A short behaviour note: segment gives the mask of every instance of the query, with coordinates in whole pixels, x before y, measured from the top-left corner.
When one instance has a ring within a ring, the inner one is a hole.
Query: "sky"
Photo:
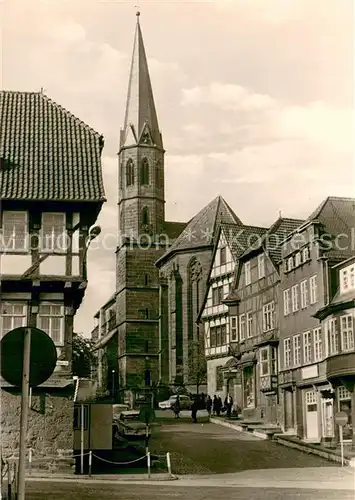
[[[222,195],[245,224],[268,226],[281,214],[287,217],[306,218],[326,196],[353,196],[354,186],[353,151],[353,41],[354,29],[353,0],[273,0],[149,1],[139,0],[140,20],[150,71],[157,112],[165,149],[166,220],[187,221],[217,195]],[[137,1],[83,0],[0,0],[0,86],[7,90],[39,91],[42,87],[45,93],[106,137],[102,163],[107,200],[97,221],[107,241],[117,235],[117,155],[120,129],[123,124],[125,104],[136,19]],[[89,249],[89,284],[84,302],[75,319],[75,330],[88,336],[94,325],[93,315],[115,291],[115,263],[114,244],[103,248],[99,241]]]

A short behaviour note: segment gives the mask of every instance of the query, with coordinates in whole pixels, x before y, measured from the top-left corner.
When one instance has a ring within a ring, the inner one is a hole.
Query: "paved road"
[[[151,452],[162,453],[169,451],[171,453],[173,474],[209,474],[230,473],[254,469],[297,468],[310,467],[338,467],[338,465],[316,456],[307,454],[300,451],[285,447],[274,442],[261,440],[253,436],[211,423],[197,424],[187,421],[177,422],[173,420],[165,422],[161,427],[156,427],[153,431],[150,446]]]
[[[189,499],[198,500],[214,500],[218,497],[230,500],[354,500],[354,493],[350,491],[318,491],[311,489],[249,488],[237,487],[230,488],[220,487],[216,488],[212,487],[180,486],[175,481],[165,485],[121,484],[101,484],[49,483],[37,482],[28,484],[26,490],[26,500],[42,500],[46,499],[55,500],[150,500],[185,500]]]

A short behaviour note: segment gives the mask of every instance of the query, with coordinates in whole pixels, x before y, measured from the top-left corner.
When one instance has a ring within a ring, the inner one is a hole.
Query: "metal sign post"
[[[26,327],[24,335],[23,365],[22,378],[22,387],[21,410],[20,437],[19,459],[18,474],[18,500],[25,500],[25,471],[26,449],[26,439],[28,422],[29,404],[29,387],[30,365],[31,329]]]
[[[341,452],[341,465],[343,468],[344,464],[344,451],[343,430],[343,426],[347,424],[348,422],[348,416],[346,412],[342,411],[339,412],[335,414],[335,422],[339,427],[339,433]]]
[[[82,476],[84,473],[84,419],[85,411],[84,404],[81,404],[81,451],[80,455],[81,467],[80,467]]]

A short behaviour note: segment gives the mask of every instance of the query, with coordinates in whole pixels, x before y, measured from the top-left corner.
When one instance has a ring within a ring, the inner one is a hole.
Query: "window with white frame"
[[[60,252],[66,251],[67,247],[66,218],[66,213],[56,213],[44,212],[42,215],[41,240],[41,250],[49,252],[53,251]]]
[[[320,361],[322,358],[322,331],[320,327],[313,329],[314,352],[314,361]]]
[[[301,265],[301,254],[302,253],[298,252],[295,255],[295,267],[297,267]]]
[[[29,235],[28,230],[28,213],[24,211],[4,211],[2,215],[2,232],[1,247],[7,251],[28,251],[28,239]]]
[[[307,331],[303,333],[303,351],[304,363],[307,364],[312,362],[312,336],[311,331]]]
[[[247,263],[246,261],[244,268],[245,266],[245,285],[249,285],[251,282],[251,274],[250,261],[248,261]]]
[[[268,347],[264,347],[260,349],[260,377],[267,376],[270,374],[269,351]]]
[[[217,306],[221,304],[223,299],[223,285],[220,285],[213,288],[212,289],[212,304],[213,306]]]
[[[230,337],[231,341],[236,341],[237,339],[237,318],[235,315],[234,317],[230,317]]]
[[[1,315],[0,320],[0,337],[4,336],[5,334],[14,329],[19,327],[26,326],[27,318],[27,305],[23,303],[13,301],[15,302],[2,302],[1,304],[0,311]]]
[[[329,350],[330,354],[337,354],[339,350],[339,338],[337,326],[337,319],[335,318],[331,318],[333,319],[328,320],[328,330],[329,346]]]
[[[310,281],[310,303],[313,304],[317,302],[317,276],[315,275],[311,277],[309,281]]]
[[[263,307],[263,331],[266,332],[274,329],[275,327],[275,305],[274,301],[267,303]]]
[[[292,312],[294,312],[298,311],[299,307],[298,297],[299,285],[297,284],[293,286],[292,285],[291,292],[292,308]]]
[[[38,327],[46,332],[50,336],[53,341],[55,345],[64,345],[64,309],[61,304],[47,303],[42,303],[39,307],[39,312],[37,317],[37,321]]]
[[[290,314],[290,289],[283,290],[284,316],[286,316]]]
[[[222,265],[226,264],[226,248],[225,246],[220,248],[220,265]]]
[[[284,366],[285,368],[289,368],[291,365],[291,343],[290,338],[286,338],[285,340],[284,338]]]
[[[303,309],[308,307],[308,280],[303,280],[300,285],[301,299],[301,308]]]
[[[258,257],[258,278],[260,279],[265,277],[265,258],[264,254],[260,254]]]
[[[241,341],[245,340],[246,336],[246,327],[245,314],[241,314],[240,317],[240,339]]]
[[[340,319],[341,341],[343,351],[350,351],[354,350],[354,341],[353,322],[353,318],[351,314],[346,314],[348,315],[341,316]]]
[[[289,256],[287,260],[288,264],[287,265],[288,271],[291,271],[294,267],[294,260],[292,255],[290,258]]]
[[[309,260],[310,256],[309,251],[309,247],[304,247],[306,248],[303,248],[302,252],[303,262],[305,262]]]
[[[345,268],[340,270],[340,291],[341,293],[345,293],[351,290],[355,290],[355,263],[354,265],[348,266]]]
[[[247,337],[249,338],[253,336],[253,316],[251,312],[248,312],[247,315]]]
[[[293,337],[293,362],[295,366],[299,366],[301,363],[301,342],[300,335],[298,334],[294,336]]]

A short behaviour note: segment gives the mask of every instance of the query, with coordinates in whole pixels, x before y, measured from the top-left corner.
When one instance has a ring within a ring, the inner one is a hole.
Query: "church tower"
[[[148,67],[139,19],[140,14],[138,11],[129,81],[124,125],[120,133],[119,166],[119,227],[120,235],[137,240],[141,234],[147,234],[153,238],[162,232],[164,220],[164,152],[162,138],[159,128]]]
[[[119,198],[118,202],[120,243],[116,251],[116,304],[117,334],[117,365],[119,377],[117,381],[121,395],[126,391],[133,394],[158,382],[159,378],[159,320],[160,316],[159,273],[154,263],[164,253],[165,247],[159,240],[159,235],[164,234],[164,152],[162,138],[159,128],[139,19],[138,12],[129,81],[126,108],[123,128],[120,134],[119,163]]]

